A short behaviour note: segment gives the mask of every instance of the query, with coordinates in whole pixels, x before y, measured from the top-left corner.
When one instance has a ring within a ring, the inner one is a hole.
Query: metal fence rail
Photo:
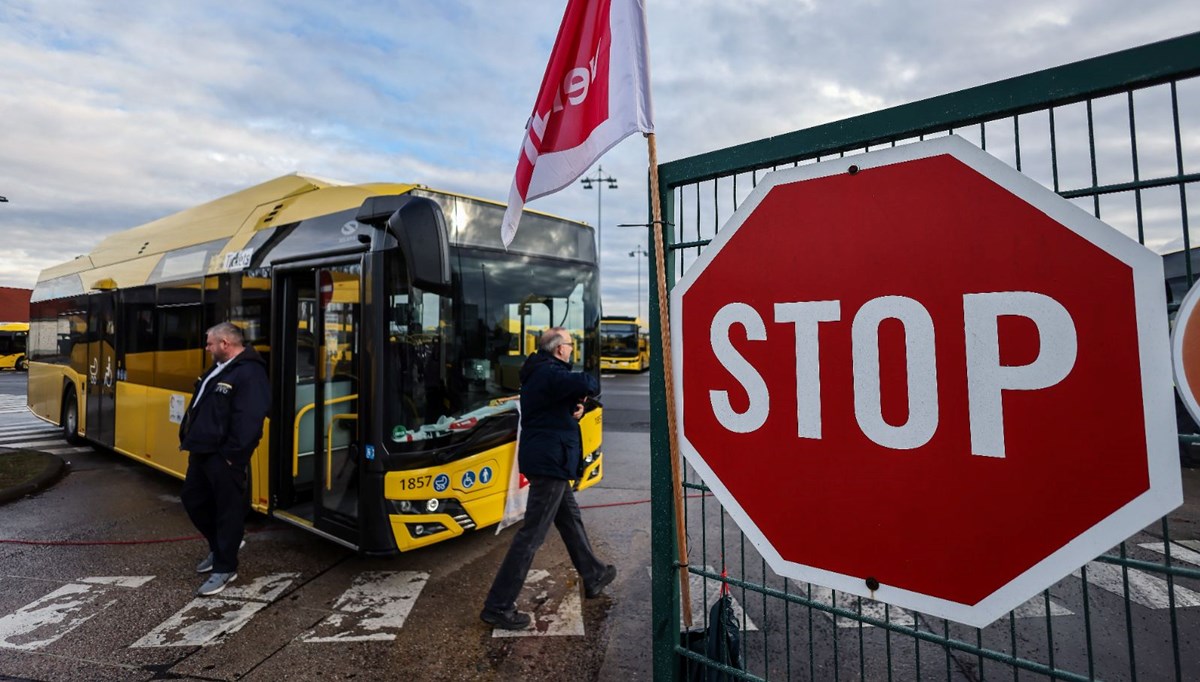
[[[690,574],[696,627],[707,627],[707,607],[727,584],[737,602],[742,625],[743,669],[728,668],[685,647],[681,639],[663,372],[656,292],[651,288],[652,352],[657,370],[651,377],[652,414],[653,634],[656,679],[705,679],[697,673],[721,671],[730,679],[844,680],[877,679],[1200,679],[1200,494],[1200,470],[1184,469],[1185,503],[1177,512],[1132,537],[987,628],[972,628],[776,576],[689,468],[684,478]],[[1161,254],[1167,255],[1168,293],[1174,306],[1193,281],[1199,261],[1190,232],[1200,195],[1200,32],[1169,40],[660,165],[660,191],[666,230],[666,276],[669,288],[702,251],[766,171],[851,155],[950,133],[960,135]],[[1197,438],[1181,434],[1181,457],[1187,459]],[[1065,264],[1064,276],[1088,277]],[[1104,434],[1080,434],[1082,448],[1088,438]]]

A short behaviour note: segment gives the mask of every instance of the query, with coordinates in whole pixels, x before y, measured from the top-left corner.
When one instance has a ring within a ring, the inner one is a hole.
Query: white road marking
[[[560,602],[553,612],[541,613],[535,612],[530,626],[522,630],[508,630],[493,628],[493,638],[550,636],[582,636],[586,633],[582,615],[582,603],[579,589],[566,590]],[[533,569],[529,573],[518,604],[533,602],[539,604],[549,604],[550,587],[556,584],[549,572],[543,569]]]
[[[156,576],[110,576],[108,577],[90,577],[82,579],[78,582],[89,584],[104,585],[109,585],[133,589],[139,588],[152,580]]]
[[[719,595],[721,584],[711,580],[707,580],[702,576],[689,573],[689,586],[690,602],[694,627],[703,623],[707,613]],[[757,625],[745,613],[737,598],[733,596],[732,603],[735,616],[742,625],[741,631],[758,631]],[[715,569],[711,566],[705,564],[704,571],[716,573]],[[737,591],[737,587],[730,587],[731,597]],[[647,566],[647,574],[652,573]]]
[[[31,424],[0,426],[0,437],[18,434],[44,434],[61,433],[59,429],[47,425],[43,422],[39,421]]]
[[[28,410],[26,397],[22,395],[0,395],[0,413],[14,413],[27,412]]]
[[[190,646],[209,646],[242,629],[254,616],[282,594],[300,574],[296,573],[279,573],[260,577],[245,585],[228,587],[219,597],[197,597],[151,631],[132,644],[131,648]]]
[[[1170,606],[1170,589],[1166,580],[1131,568],[1128,572],[1129,590],[1128,598],[1136,603],[1151,609],[1164,609]],[[1087,565],[1087,579],[1088,583],[1125,599],[1125,591],[1122,567],[1106,563],[1092,562]],[[1177,584],[1173,587],[1175,606],[1179,608],[1200,606],[1200,594]],[[1081,577],[1081,570],[1075,570],[1072,575]]]
[[[80,582],[68,584],[0,619],[0,648],[10,648],[23,650],[36,650],[52,644],[88,620],[116,602],[117,588],[137,588],[151,580],[153,576],[84,577]]]
[[[21,441],[5,443],[0,443],[0,445],[4,445],[8,447],[39,448],[43,446],[54,445],[58,445],[63,443],[62,438],[52,438],[54,439],[29,441]]]
[[[197,597],[154,629],[132,644],[131,648],[186,646],[208,646],[224,636],[232,635],[244,627],[254,615],[269,604],[263,602],[230,600],[217,597]]]
[[[1182,541],[1176,541],[1171,548],[1171,555],[1172,561],[1182,561],[1196,565],[1200,565],[1200,546],[1200,541],[1194,540],[1184,540]],[[1139,547],[1157,552],[1165,555],[1166,551],[1162,542],[1159,542],[1139,544]]]
[[[1044,596],[1039,594],[1024,603],[1018,607],[1013,612],[1016,618],[1046,618],[1046,600]],[[1050,616],[1055,617],[1060,616],[1073,615],[1073,611],[1054,600],[1050,598]]]
[[[887,607],[883,603],[868,599],[862,599],[861,615],[892,623],[903,624],[912,624],[914,619],[913,612],[897,607]],[[824,605],[833,606],[833,590],[813,584],[812,589],[812,599]],[[860,626],[860,621],[844,616],[835,616],[831,613],[820,611],[827,618],[835,618],[835,625],[839,628],[851,628]],[[856,612],[858,608],[857,599],[852,595],[838,593],[838,600],[836,607]],[[875,627],[868,623],[861,623],[863,627]],[[800,594],[804,595],[808,592],[801,589]]]
[[[289,572],[266,575],[256,578],[247,584],[230,586],[221,594],[221,598],[260,601],[268,604],[274,601],[286,591],[293,581],[299,578],[301,574],[297,572]]]
[[[886,607],[884,603],[864,598],[862,602],[861,615],[896,624],[915,626],[915,617],[911,611],[894,606]],[[1046,601],[1044,596],[1039,594],[1016,608],[1013,613],[1016,618],[1046,617]],[[832,591],[828,588],[813,585],[812,599],[826,605],[832,605]],[[838,607],[850,611],[857,611],[858,607],[856,597],[839,592]],[[838,615],[834,624],[839,628],[856,628],[861,622],[854,618]],[[1072,611],[1051,598],[1050,603],[1050,616],[1072,615]],[[834,617],[829,612],[822,612],[828,618]],[[868,623],[862,623],[862,627],[875,627]]]
[[[333,608],[335,612],[320,622],[316,627],[300,636],[300,641],[320,643],[331,642],[391,641],[396,638],[398,630],[402,628],[416,600],[430,577],[428,573],[408,571],[391,572],[366,572],[357,576],[350,587],[339,597]]]
[[[77,454],[87,452],[92,452],[93,448],[89,446],[65,446],[67,447],[43,449],[41,451],[48,454],[63,455]]]
[[[48,440],[54,438],[59,435],[57,431],[39,431],[35,432],[17,432],[5,434],[0,434],[0,444],[19,443],[24,441],[37,440]],[[58,442],[65,442],[59,437],[57,437]]]
[[[43,426],[53,425],[28,411],[16,416],[5,419],[5,427],[9,427],[21,424]]]

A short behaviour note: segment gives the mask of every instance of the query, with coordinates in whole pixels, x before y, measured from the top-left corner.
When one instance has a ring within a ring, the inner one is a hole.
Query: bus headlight
[[[440,523],[433,522],[429,523],[410,523],[405,525],[412,536],[417,538],[424,537],[445,531],[446,527]]]
[[[432,498],[427,501],[425,505],[425,509],[427,513],[433,513],[437,511],[440,505],[439,499]]]

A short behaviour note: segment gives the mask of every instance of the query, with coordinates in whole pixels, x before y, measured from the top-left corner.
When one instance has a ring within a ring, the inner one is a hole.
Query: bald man
[[[558,529],[574,566],[582,580],[587,598],[598,597],[616,575],[615,567],[600,561],[592,550],[570,482],[576,475],[582,455],[582,439],[578,422],[583,413],[583,400],[599,391],[598,381],[589,373],[572,371],[573,339],[564,328],[554,327],[541,334],[538,351],[527,359],[520,372],[521,428],[518,456],[520,471],[531,482],[523,524],[516,534],[486,598],[480,619],[501,629],[519,630],[529,626],[532,617],[517,610],[515,602],[522,588],[536,552],[544,540],[552,523]]]

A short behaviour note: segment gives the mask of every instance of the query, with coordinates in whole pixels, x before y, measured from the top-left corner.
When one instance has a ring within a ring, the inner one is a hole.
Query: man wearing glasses
[[[583,400],[599,391],[598,381],[588,373],[572,371],[573,339],[563,327],[552,327],[539,337],[539,350],[527,359],[520,372],[521,429],[518,446],[519,471],[529,480],[530,486],[525,516],[500,567],[485,601],[480,618],[485,622],[501,629],[519,630],[529,626],[532,617],[517,610],[515,604],[535,555],[545,538],[551,523],[558,529],[574,566],[582,580],[587,598],[598,597],[616,575],[615,567],[600,561],[593,552],[570,483],[575,478],[582,455],[582,440],[578,422],[584,411]]]

